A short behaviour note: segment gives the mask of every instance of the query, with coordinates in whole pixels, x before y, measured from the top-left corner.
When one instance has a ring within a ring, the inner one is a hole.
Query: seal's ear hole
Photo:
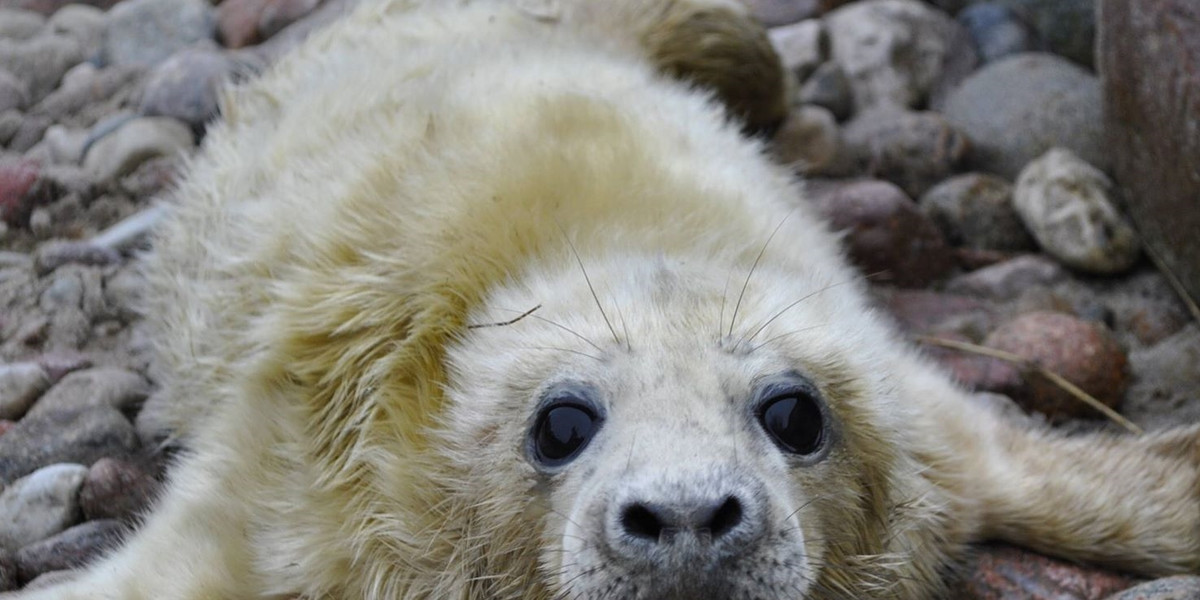
[[[569,393],[555,398],[542,407],[531,432],[532,454],[535,460],[543,466],[550,467],[560,466],[568,463],[578,456],[599,428],[600,420],[595,411],[582,399]]]
[[[818,393],[808,385],[796,385],[772,390],[760,405],[758,416],[760,424],[777,445],[786,452],[804,457],[815,457],[825,448],[828,437],[827,415]]]

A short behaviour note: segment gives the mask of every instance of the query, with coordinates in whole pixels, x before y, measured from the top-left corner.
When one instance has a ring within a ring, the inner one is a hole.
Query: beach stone
[[[199,41],[213,39],[216,28],[216,16],[213,7],[203,0],[124,0],[109,11],[104,38],[104,59],[107,64],[152,66],[164,60],[176,52]]]
[[[1136,581],[1128,576],[1041,555],[1027,550],[1000,544],[991,544],[977,549],[957,582],[952,585],[948,597],[978,600],[1101,600],[1134,584]]]
[[[158,483],[151,474],[131,461],[109,458],[102,458],[92,465],[83,481],[79,494],[79,504],[86,520],[115,519],[125,522],[131,522],[146,509],[159,487]]]
[[[89,58],[99,54],[103,41],[103,34],[105,26],[105,13],[99,8],[90,5],[73,3],[63,7],[52,15],[48,22],[48,29],[53,33],[70,37],[78,41],[83,49],[84,56]]]
[[[0,7],[0,39],[18,40],[26,40],[35,36],[40,32],[46,21],[45,17],[36,12],[17,8],[6,8]]]
[[[1095,76],[1065,59],[1045,53],[1024,53],[990,63],[974,73],[949,95],[940,107],[946,119],[973,142],[970,164],[978,170],[998,174],[1007,179],[1015,179],[1024,166],[1054,147],[1065,147],[1102,170],[1110,168],[1112,149],[1104,140],[1103,117],[1099,80]]]
[[[21,224],[27,218],[32,207],[35,185],[39,181],[41,169],[37,163],[29,160],[0,160],[0,221],[15,225]]]
[[[979,340],[993,328],[997,314],[995,307],[990,303],[982,299],[964,295],[929,290],[909,289],[895,289],[886,295],[883,306],[903,330],[913,333],[942,335],[950,331],[964,337],[966,341]]]
[[[1163,578],[1140,584],[1108,597],[1106,600],[1194,600],[1200,597],[1200,577],[1194,576],[1181,575]]]
[[[1035,288],[1046,288],[1058,283],[1067,278],[1067,273],[1058,263],[1040,255],[1023,255],[952,278],[945,284],[946,291],[983,297],[998,301],[1006,301],[1016,299],[1027,290]]]
[[[808,77],[827,59],[829,51],[829,41],[821,20],[817,19],[810,19],[768,30],[769,38],[776,50],[784,67],[795,76],[797,81],[803,81]]]
[[[92,359],[86,355],[78,352],[64,351],[52,351],[37,357],[36,362],[47,374],[52,384],[57,382],[70,373],[91,367],[93,363]]]
[[[1012,252],[1034,250],[1034,242],[1013,206],[1013,188],[1006,180],[987,174],[969,173],[947,179],[927,191],[918,201],[921,210],[937,223],[950,244],[978,249]]]
[[[1061,376],[1109,407],[1115,407],[1121,402],[1128,380],[1127,357],[1105,326],[1061,313],[1041,311],[1024,314],[1000,326],[985,339],[984,345],[1017,355]],[[1094,409],[1036,373],[1028,373],[1024,385],[1014,390],[990,390],[1005,392],[1027,409],[1037,411],[1053,419],[1100,416]]]
[[[19,584],[16,563],[12,554],[4,550],[0,550],[0,592],[8,591],[17,589]]]
[[[55,464],[40,469],[12,483],[0,495],[0,549],[14,552],[25,546],[59,533],[79,520],[80,512],[78,496],[88,468],[75,464]]]
[[[260,38],[258,30],[258,25],[260,17],[267,0],[225,0],[217,6],[217,35],[220,42],[228,48],[241,48],[259,42]]]
[[[46,371],[36,363],[30,362],[18,362],[20,363],[0,364],[0,419],[13,420],[21,418],[48,387],[50,383],[50,378]]]
[[[820,15],[822,7],[822,0],[744,0],[746,4],[754,16],[767,27],[776,27],[791,24]]]
[[[98,557],[106,550],[110,549],[118,543],[126,531],[125,525],[115,520],[97,520],[77,525],[45,540],[26,546],[16,553],[19,578],[23,581],[29,581],[44,573],[79,567]]]
[[[1042,248],[1069,267],[1096,274],[1110,274],[1122,272],[1130,268],[1140,256],[1140,241],[1134,229],[1119,212],[1110,197],[1113,185],[1106,175],[1067,150],[1055,148],[1028,165],[1019,176],[1014,194],[1014,205],[1025,224]]]
[[[1094,52],[1097,28],[1096,24],[1098,0],[998,0],[1003,4],[1014,10],[1037,29],[1039,37],[1043,39],[1049,51],[1069,59],[1084,67],[1091,69],[1094,63]]]
[[[124,412],[131,412],[145,400],[149,393],[149,385],[141,375],[124,369],[113,367],[98,367],[73,372],[67,375],[45,393],[30,412],[28,416],[38,416],[51,413],[95,407],[108,407]]]
[[[772,147],[777,159],[801,174],[819,174],[828,170],[838,158],[840,147],[839,132],[835,117],[828,111],[816,106],[804,106],[793,109],[773,137]]]
[[[260,37],[266,39],[271,37],[289,25],[309,14],[320,4],[321,0],[269,0],[265,5],[259,16],[257,27]]]
[[[69,71],[64,77],[61,86],[31,109],[31,113],[76,127],[89,127],[100,117],[90,114],[118,99],[139,81],[144,68],[133,66],[109,66],[99,70],[89,63],[81,63]]]
[[[829,61],[819,66],[804,82],[797,93],[796,100],[802,104],[819,106],[828,110],[839,120],[847,119],[854,112],[853,93],[850,87],[849,81],[839,65],[835,62]]]
[[[1105,124],[1111,135],[1107,151],[1113,158],[1113,175],[1122,192],[1120,196],[1149,249],[1180,282],[1192,298],[1200,298],[1200,218],[1200,169],[1191,157],[1200,156],[1200,133],[1196,115],[1200,115],[1200,4],[1192,0],[1100,0],[1099,9],[1098,67],[1103,85]]]
[[[933,185],[949,176],[963,162],[970,149],[969,141],[938,114],[930,112],[915,112],[888,106],[861,112],[843,127],[842,137],[847,153],[857,165],[858,172],[895,183],[911,196],[919,196]]]
[[[29,94],[27,84],[17,78],[6,70],[0,69],[0,113],[12,110],[19,110],[24,108],[28,101]]]
[[[202,131],[205,124],[214,118],[218,111],[218,92],[225,83],[231,80],[237,64],[221,52],[211,48],[196,47],[180,51],[158,65],[148,76],[138,110],[142,115],[172,117],[189,125],[196,131]]]
[[[1200,403],[1194,402],[1200,395],[1200,369],[1195,368],[1200,362],[1200,326],[1193,323],[1151,347],[1133,350],[1130,354],[1131,369],[1137,376],[1131,384],[1122,411],[1129,418],[1143,427],[1156,429],[1177,426],[1181,422],[1200,422]]]
[[[137,438],[132,426],[117,410],[106,407],[92,407],[79,410],[53,411],[23,419],[11,430],[0,437],[0,482],[12,481],[47,465],[58,463],[76,463],[88,465],[105,456],[129,456],[137,449]]]
[[[33,256],[33,266],[38,275],[44,276],[67,264],[76,264],[94,266],[103,266],[119,263],[121,259],[119,253],[111,249],[94,245],[87,242],[71,241],[60,241],[56,240],[44,243],[38,247]]]
[[[62,35],[40,35],[28,40],[14,40],[0,39],[0,69],[8,72],[25,85],[28,91],[27,103],[32,105],[48,94],[57,86],[66,71],[84,59],[83,49],[77,40]]]
[[[965,26],[970,35],[982,63],[989,63],[1008,56],[1025,52],[1041,51],[1043,45],[1035,27],[1027,21],[1023,14],[999,2],[984,2],[967,7],[957,15],[957,20]]]
[[[60,125],[51,125],[46,131],[43,137],[43,141],[48,149],[54,162],[66,164],[77,164],[81,161],[84,147],[89,135],[87,130],[70,128]]]
[[[848,77],[857,109],[862,110],[880,105],[888,105],[911,108],[924,104],[930,98],[940,96],[973,70],[977,60],[968,35],[961,25],[943,13],[918,0],[865,0],[848,4],[829,13],[824,18],[830,41],[832,59],[837,61]]]
[[[100,138],[87,149],[83,164],[84,168],[98,180],[110,180],[133,171],[137,166],[154,157],[178,155],[191,152],[193,145],[193,135],[189,127],[176,119],[165,117],[140,117],[121,124],[115,131]]]
[[[22,113],[15,109],[12,109],[0,112],[0,146],[7,145],[20,128],[24,118]]]

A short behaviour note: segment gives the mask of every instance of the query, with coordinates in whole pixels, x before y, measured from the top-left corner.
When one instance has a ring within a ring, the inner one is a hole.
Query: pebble
[[[0,69],[0,113],[12,110],[19,110],[25,108],[28,101],[29,94],[27,85],[6,70]]]
[[[189,127],[180,121],[167,117],[140,117],[124,123],[115,131],[99,139],[88,148],[85,155],[83,165],[87,171],[99,180],[110,180],[130,172],[145,161],[158,156],[171,156],[192,151],[193,135]]]
[[[838,159],[840,148],[839,132],[835,117],[826,109],[815,106],[804,106],[793,109],[773,137],[772,148],[777,159],[799,173],[807,175],[819,174],[826,171]]]
[[[260,37],[264,39],[271,37],[289,25],[309,14],[317,7],[321,0],[269,0],[264,6],[258,20],[257,27]]]
[[[980,339],[993,328],[997,315],[995,306],[982,299],[965,295],[918,289],[897,289],[886,294],[883,306],[903,330],[919,334],[939,334],[953,332],[967,337],[967,341]]]
[[[817,19],[810,19],[769,30],[769,37],[785,68],[794,75],[797,81],[804,81],[828,58],[829,48],[829,41],[821,20]]]
[[[29,418],[66,411],[97,407],[107,407],[126,413],[131,412],[147,399],[149,392],[149,385],[141,375],[116,367],[100,367],[72,372],[47,391],[28,414]]]
[[[78,496],[88,469],[79,464],[56,464],[42,468],[14,482],[0,494],[0,548],[12,552],[56,534],[78,522],[80,514]]]
[[[871,177],[881,178],[896,184],[911,196],[916,197],[947,177],[962,164],[970,148],[968,140],[935,112],[914,112],[893,107],[880,107],[860,113],[843,128],[842,137],[847,153],[857,165],[859,171]]]
[[[105,12],[94,6],[74,3],[64,6],[50,17],[48,27],[51,32],[73,38],[79,42],[83,50],[84,56],[90,58],[96,56],[100,51],[102,44],[105,25]]]
[[[819,66],[801,85],[796,97],[797,102],[802,104],[819,106],[828,110],[839,120],[844,120],[850,117],[854,110],[853,95],[849,81],[841,67],[835,61],[828,61]]]
[[[258,23],[264,5],[267,0],[225,0],[217,6],[217,26],[218,38],[226,48],[241,48],[256,43],[260,40],[258,29]]]
[[[993,175],[978,173],[969,173],[950,178],[936,185],[920,197],[918,203],[922,211],[937,223],[950,244],[978,249],[1017,252],[1033,250],[1036,245],[1013,206],[1013,187],[1006,181]]]
[[[4,550],[0,550],[0,592],[18,589],[19,582],[15,559],[12,554]]]
[[[116,5],[108,14],[104,39],[103,53],[106,64],[152,66],[164,60],[176,52],[202,40],[212,39],[215,35],[216,23],[215,11],[209,3],[203,0],[126,0]]]
[[[16,426],[16,422],[15,421],[0,419],[0,436],[2,436]]]
[[[80,567],[119,543],[126,530],[125,525],[115,520],[98,520],[84,523],[66,530],[52,537],[25,547],[16,553],[19,578],[23,581],[29,581],[44,573]]]
[[[40,171],[39,167],[36,163],[26,160],[6,161],[0,160],[0,220],[14,225],[20,224],[28,215],[31,208],[31,192],[39,179]]]
[[[37,364],[46,372],[51,382],[56,383],[68,374],[78,370],[91,367],[94,361],[86,355],[76,352],[59,351],[43,354],[36,359]]]
[[[972,165],[979,170],[998,174],[1007,179],[1014,179],[1025,165],[1055,146],[1065,147],[1103,170],[1110,167],[1109,151],[1104,138],[1102,101],[1099,81],[1094,75],[1060,57],[1041,53],[1025,53],[988,64],[974,73],[947,97],[941,108],[946,119],[973,141]]]
[[[21,122],[16,131],[9,140],[8,145],[10,150],[23,153],[33,148],[43,137],[45,131],[53,121],[41,114],[28,114]]]
[[[90,127],[94,120],[82,117],[84,113],[89,113],[97,107],[102,107],[129,87],[136,84],[142,72],[141,67],[125,66],[114,66],[98,69],[87,62],[72,69],[66,75],[61,86],[47,97],[34,108],[35,114],[47,117],[56,122],[72,121],[73,125],[80,127]]]
[[[1115,407],[1121,402],[1128,380],[1126,355],[1107,328],[1097,323],[1083,320],[1061,313],[1040,311],[1022,315],[1000,326],[985,339],[984,345],[1015,354],[1061,376],[1109,407]],[[1100,416],[1094,409],[1036,373],[1029,373],[1024,385],[1008,394],[1027,409],[1037,411],[1053,419]]]
[[[966,8],[957,15],[957,20],[965,26],[971,36],[982,63],[989,63],[1014,54],[1041,50],[1042,44],[1035,28],[1010,7],[997,2],[983,2]]]
[[[817,16],[822,10],[822,0],[744,0],[754,16],[767,27],[776,27],[790,24]]]
[[[17,41],[0,39],[0,69],[8,71],[27,86],[30,104],[36,103],[52,91],[59,83],[64,73],[73,66],[84,60],[83,49],[79,42],[67,36],[46,34],[27,40]]]
[[[77,164],[82,160],[83,148],[89,134],[87,130],[75,129],[60,125],[51,125],[46,131],[43,138],[43,142],[49,150],[52,160],[57,163]]]
[[[150,474],[133,462],[119,459],[101,458],[88,470],[79,493],[79,504],[86,520],[114,519],[130,523],[143,512],[154,497],[159,487],[158,483]]]
[[[0,111],[0,146],[8,144],[20,128],[23,121],[24,117],[20,111],[13,109],[4,111]]]
[[[198,47],[180,51],[157,66],[148,76],[138,110],[143,115],[172,117],[190,125],[196,131],[201,131],[206,123],[214,118],[218,111],[218,92],[224,83],[230,80],[235,70],[235,62],[216,49]]]
[[[1050,52],[1065,57],[1084,67],[1091,69],[1094,63],[1095,39],[1098,0],[997,0],[1001,3],[1026,16],[1027,20],[1034,26]]]
[[[49,376],[44,369],[34,362],[17,362],[19,363],[0,364],[0,419],[13,420],[21,418],[48,387],[51,381]]]
[[[1024,414],[1023,410],[1004,393],[1019,388],[1022,384],[1022,374],[1018,367],[1010,363],[994,358],[951,348],[944,348],[933,345],[927,345],[922,348],[924,353],[931,358],[961,386],[978,394],[988,394],[1005,398],[1016,409],[1007,411]],[[973,337],[956,333],[938,331],[934,337],[959,342],[978,343]]]
[[[1030,551],[1006,545],[993,544],[979,548],[959,581],[951,589],[951,593],[946,597],[979,600],[1098,600],[1127,588],[1135,582],[1130,577],[1041,555]]]
[[[35,12],[16,8],[0,8],[0,39],[14,40],[18,41],[32,38],[40,32],[46,21],[45,17]]]
[[[952,267],[951,255],[938,228],[918,210],[914,202],[899,188],[888,182],[866,180],[832,185],[825,191],[816,186],[809,186],[811,199],[835,230],[846,231],[846,243],[851,260],[876,283],[891,283],[901,287],[920,287],[939,279]]]
[[[1180,575],[1156,580],[1140,584],[1108,597],[1106,600],[1192,600],[1200,597],[1200,577],[1185,575]]]
[[[1058,263],[1040,255],[1023,255],[952,278],[946,284],[945,289],[950,292],[973,295],[999,301],[1014,300],[1028,289],[1049,287],[1066,279],[1068,274]]]
[[[117,410],[106,407],[95,407],[86,409],[54,411],[22,419],[15,427],[0,438],[0,482],[14,480],[47,465],[63,462],[78,463],[88,465],[103,457],[128,456],[137,449],[137,438],[132,426]]]
[[[967,32],[954,20],[926,4],[912,0],[865,0],[846,5],[831,12],[824,17],[831,43],[831,54],[848,76],[857,108],[861,110],[884,104],[902,107],[917,107],[931,97],[939,97],[974,68],[977,60]]]
[[[50,241],[40,245],[34,253],[34,268],[39,276],[44,276],[67,264],[76,264],[94,266],[104,266],[119,263],[121,259],[119,253],[111,249],[86,242],[72,241]]]
[[[1067,150],[1055,148],[1028,165],[1019,176],[1014,194],[1014,205],[1026,226],[1044,249],[1067,266],[1091,273],[1110,274],[1122,272],[1130,268],[1140,256],[1140,241],[1133,227],[1120,213],[1109,196],[1113,188],[1112,181],[1102,172]]]

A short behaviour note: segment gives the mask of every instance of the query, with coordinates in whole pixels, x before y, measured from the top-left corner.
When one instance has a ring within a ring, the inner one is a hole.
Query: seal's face
[[[531,276],[497,293],[478,316],[476,328],[450,353],[452,410],[446,432],[456,438],[454,460],[463,466],[470,497],[488,499],[488,505],[471,519],[486,526],[485,555],[535,549],[546,594],[572,598],[804,598],[813,587],[833,550],[826,542],[843,521],[861,521],[858,509],[868,495],[853,441],[843,436],[843,418],[861,422],[865,415],[851,405],[874,393],[869,382],[846,377],[854,362],[827,328],[839,295],[831,289],[826,300],[798,280],[788,286],[751,286],[740,300],[717,275],[666,260],[617,260],[588,267],[605,314],[601,314],[579,269]],[[537,305],[541,308],[514,322],[505,322]]]

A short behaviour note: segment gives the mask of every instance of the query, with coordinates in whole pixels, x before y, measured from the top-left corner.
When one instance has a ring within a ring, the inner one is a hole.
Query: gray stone
[[[0,113],[11,110],[16,110],[23,109],[28,101],[28,88],[26,84],[7,71],[0,69]]]
[[[47,373],[38,364],[29,362],[0,364],[0,419],[15,420],[20,419],[49,386],[50,379]]]
[[[67,264],[77,264],[95,266],[102,266],[119,263],[120,255],[112,249],[83,242],[73,241],[52,241],[42,244],[35,252],[33,265],[37,273],[44,276]]]
[[[118,521],[112,520],[87,521],[50,538],[25,547],[16,553],[16,559],[20,580],[29,581],[44,573],[79,567],[100,556],[103,552],[112,548],[120,541],[126,531],[126,527]]]
[[[1110,148],[1105,144],[1099,79],[1079,67],[1053,54],[1026,53],[988,64],[970,77],[948,96],[942,109],[949,122],[966,134],[973,144],[971,164],[979,170],[995,173],[1012,180],[1025,165],[1055,146],[1067,148],[1089,162],[1106,171],[1110,165]]]
[[[970,173],[948,179],[937,185],[920,197],[918,203],[922,211],[933,219],[951,244],[984,250],[1009,251],[1029,251],[1036,247],[1014,208],[1012,200],[1013,188],[1006,180],[987,174]]]
[[[819,106],[828,110],[839,120],[847,119],[853,113],[854,107],[853,93],[849,81],[840,66],[835,61],[829,61],[819,66],[800,87],[796,99],[798,103]]]
[[[96,462],[88,471],[79,493],[79,504],[86,519],[90,520],[103,519],[116,519],[127,522],[131,521],[144,511],[157,492],[159,485],[152,475],[134,462],[109,458],[103,458]]]
[[[835,117],[826,109],[815,106],[804,106],[792,110],[773,138],[772,143],[773,152],[779,161],[801,174],[812,175],[824,173],[831,167],[838,158],[840,145],[838,128]]]
[[[52,122],[49,118],[35,114],[27,114],[21,121],[17,129],[8,142],[9,149],[23,153],[33,148],[43,137],[45,131]]]
[[[952,174],[964,161],[970,147],[966,138],[939,115],[932,112],[916,112],[889,106],[881,106],[860,113],[843,127],[842,137],[847,153],[856,164],[857,172],[891,181],[915,197],[925,192],[928,188]]]
[[[100,367],[71,372],[45,393],[27,416],[34,417],[57,412],[96,407],[108,407],[124,412],[130,412],[145,401],[149,393],[149,385],[142,376],[136,373],[115,367]]]
[[[13,8],[0,8],[0,39],[21,40],[26,40],[33,37],[39,33],[46,21],[44,17],[36,12]]]
[[[82,160],[83,148],[88,138],[89,134],[88,130],[71,128],[60,125],[51,125],[46,131],[43,137],[43,141],[46,145],[55,163],[77,164]]]
[[[1113,183],[1100,171],[1065,149],[1053,149],[1024,169],[1018,179],[1014,196],[1015,207],[1028,228],[1043,249],[1070,267],[1092,273],[1105,274],[1119,273],[1131,267],[1140,255],[1140,241],[1132,227],[1118,211],[1109,197]]]
[[[767,27],[776,27],[786,25],[817,16],[821,8],[821,0],[746,0],[746,4],[750,9],[752,14]]]
[[[0,145],[7,145],[16,134],[20,128],[23,120],[23,116],[21,112],[14,109],[0,112]]]
[[[967,273],[953,278],[946,283],[945,290],[949,292],[978,296],[999,301],[1004,301],[1016,299],[1029,289],[1048,287],[1065,279],[1067,274],[1062,267],[1055,262],[1040,255],[1024,255]]]
[[[1011,7],[995,2],[985,2],[968,7],[957,15],[957,20],[966,27],[971,36],[981,60],[985,63],[992,62],[1010,55],[1041,50],[1043,45],[1036,29]]]
[[[99,139],[86,150],[83,165],[99,181],[111,180],[132,171],[143,162],[155,157],[176,155],[191,152],[193,145],[193,135],[189,127],[178,120],[167,117],[144,117],[131,120],[121,125],[116,131]]]
[[[1163,578],[1140,584],[1114,595],[1110,596],[1105,600],[1184,600],[1200,598],[1200,577],[1194,576],[1181,575]]]
[[[135,86],[142,70],[140,67],[123,66],[114,66],[98,69],[89,63],[81,63],[66,73],[63,78],[62,85],[33,108],[31,112],[48,117],[56,122],[67,123],[77,127],[89,127],[97,120],[85,114],[99,109],[103,109],[115,99],[119,100],[123,93]]]
[[[118,4],[109,12],[104,37],[104,58],[107,64],[152,66],[164,60],[174,53],[199,41],[214,39],[216,19],[214,10],[210,4],[202,0],[128,0]]]
[[[0,548],[11,552],[56,534],[78,522],[80,514],[78,495],[88,469],[79,464],[56,464],[42,468],[12,483],[0,496]]]
[[[0,592],[3,592],[17,589],[19,584],[18,575],[15,559],[12,554],[0,549]]]
[[[92,57],[99,52],[102,44],[105,25],[105,13],[97,7],[81,4],[69,4],[54,13],[50,18],[48,24],[50,31],[76,39],[80,44],[84,51],[85,56]]]
[[[779,56],[784,68],[791,72],[799,81],[803,81],[820,65],[827,59],[829,50],[829,41],[821,21],[817,19],[811,19],[769,30],[769,37]]]
[[[27,86],[29,95],[28,103],[35,103],[48,94],[56,87],[66,71],[84,59],[83,50],[79,42],[67,36],[55,35],[40,35],[29,40],[8,40],[0,39],[0,69],[8,71]]]
[[[973,69],[977,60],[968,35],[962,26],[944,14],[917,0],[866,0],[849,4],[831,12],[824,18],[831,42],[832,55],[849,77],[857,110],[883,105],[917,107],[932,97],[938,97]]]
[[[193,48],[179,52],[157,66],[148,77],[138,110],[142,115],[172,117],[189,124],[196,130],[202,129],[205,124],[216,116],[218,111],[218,92],[225,83],[232,79],[237,64],[221,52],[211,48]]]
[[[1039,35],[1045,42],[1049,51],[1069,59],[1085,67],[1092,68],[1096,34],[1096,14],[1097,0],[997,0],[1002,4],[1010,7],[1035,27]],[[1191,0],[1182,0],[1186,3]]]
[[[64,462],[77,463],[88,465],[105,456],[129,456],[137,449],[137,438],[132,426],[117,410],[106,407],[95,407],[81,410],[54,411],[35,416],[27,416],[0,438],[0,482],[12,481],[47,465]]]

